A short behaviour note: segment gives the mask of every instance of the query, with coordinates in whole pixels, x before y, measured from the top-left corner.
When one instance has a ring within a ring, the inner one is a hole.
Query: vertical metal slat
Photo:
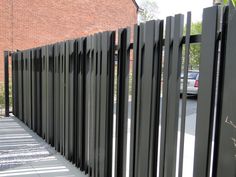
[[[4,81],[5,97],[5,117],[9,117],[9,65],[8,67],[9,63],[8,59],[9,57],[9,52],[5,51],[4,52]]]
[[[203,14],[202,33],[201,54],[200,58],[199,81],[198,102],[197,113],[196,125],[195,142],[194,165],[194,169],[193,176],[199,176],[206,177],[210,175],[211,151],[212,138],[213,124],[214,104],[216,69],[218,48],[217,45],[217,28],[218,6],[208,8],[204,9]]]
[[[118,49],[118,69],[117,76],[118,74],[117,83],[117,99],[116,106],[117,104],[116,111],[116,143],[115,172],[115,176],[119,176],[122,177],[126,176],[126,170],[127,142],[128,120],[128,110],[129,88],[129,69],[130,57],[129,53],[130,39],[130,29],[119,29],[119,37],[118,35],[119,40]]]
[[[191,23],[191,12],[188,12],[187,14],[187,18],[185,43],[185,48],[184,73],[183,86],[182,91],[183,89],[182,96],[182,105],[181,116],[180,135],[180,142],[179,165],[179,171],[178,173],[179,177],[182,177],[183,165],[184,144],[185,132],[185,123],[186,115],[187,97],[187,87],[188,77],[189,59],[190,41]]]

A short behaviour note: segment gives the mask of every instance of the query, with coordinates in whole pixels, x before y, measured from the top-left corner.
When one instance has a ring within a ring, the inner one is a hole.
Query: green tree
[[[199,69],[199,65],[200,53],[200,44],[198,43],[194,44],[191,44],[190,49],[190,69]],[[193,23],[191,27],[191,35],[194,35],[201,34],[202,30],[202,23],[200,22],[196,22],[198,23]]]
[[[191,44],[190,51],[190,69],[199,69],[200,50],[200,44]],[[200,22],[196,22],[198,23],[193,23],[191,27],[191,35],[194,35],[201,34],[202,30],[202,23]],[[224,5],[228,4],[228,0],[222,0],[224,4]],[[234,6],[236,5],[236,0],[231,0]]]
[[[222,0],[224,5],[228,4],[229,0]],[[236,5],[236,0],[231,0],[231,2],[232,2],[235,7]]]

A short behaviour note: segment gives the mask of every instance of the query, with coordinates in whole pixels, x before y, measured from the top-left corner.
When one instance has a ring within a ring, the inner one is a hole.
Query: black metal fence
[[[144,24],[135,25],[133,37],[134,42],[130,43],[131,34],[129,28],[118,30],[118,46],[115,40],[115,32],[105,32],[82,38],[58,43],[37,48],[12,53],[13,105],[13,114],[21,120],[54,147],[59,152],[83,171],[94,177],[124,177],[128,173],[128,177],[176,177],[176,167],[178,167],[178,176],[182,176],[186,111],[189,50],[191,43],[200,43],[201,47],[200,70],[194,158],[193,177],[223,176],[236,177],[236,111],[235,107],[236,103],[236,68],[236,47],[236,11],[232,6],[221,9],[215,6],[204,9],[201,35],[191,35],[191,13],[188,13],[186,26],[184,24],[184,15],[178,15],[165,19],[165,40],[164,37],[164,21],[160,20],[148,22]],[[180,87],[182,64],[184,75],[181,117],[179,120]],[[130,58],[133,58],[132,81],[132,100],[129,99],[129,90]],[[131,122],[129,147],[127,145],[128,118]],[[177,143],[178,125],[180,123],[180,143]],[[131,119],[128,114],[130,100],[131,102]],[[183,45],[186,50],[182,57]],[[185,27],[186,35],[182,34]],[[116,64],[118,71],[114,70]],[[112,137],[115,131],[116,136]]]

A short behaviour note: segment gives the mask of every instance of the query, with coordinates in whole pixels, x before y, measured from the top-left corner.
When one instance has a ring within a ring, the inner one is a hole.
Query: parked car
[[[197,97],[198,93],[198,87],[199,71],[197,70],[189,70],[188,73],[187,91],[187,94],[190,95],[196,95]],[[182,72],[181,77],[181,81],[180,92],[182,95],[183,89],[183,83],[184,75]]]

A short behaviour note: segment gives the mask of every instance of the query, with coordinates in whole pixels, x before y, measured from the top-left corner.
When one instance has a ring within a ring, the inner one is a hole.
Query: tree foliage
[[[190,49],[190,69],[199,69],[200,52],[200,44],[191,44]],[[191,27],[191,35],[194,35],[201,34],[202,30],[202,23],[200,22],[196,22],[198,23],[193,23]],[[236,5],[236,0],[231,0],[234,6]],[[224,1],[224,5],[228,4],[228,0],[222,0]]]
[[[223,0],[224,5],[228,4],[229,0]],[[231,0],[232,3],[235,7],[236,5],[236,0]]]
[[[200,52],[200,44],[196,43],[198,44],[191,44],[190,49],[190,68],[193,69],[199,69]],[[202,30],[202,23],[200,22],[196,22],[198,23],[193,23],[191,27],[191,35],[194,35],[201,34]]]
[[[139,16],[139,22],[143,22],[156,19],[158,18],[158,6],[156,1],[154,0],[145,0],[147,1],[143,1],[140,5]]]

